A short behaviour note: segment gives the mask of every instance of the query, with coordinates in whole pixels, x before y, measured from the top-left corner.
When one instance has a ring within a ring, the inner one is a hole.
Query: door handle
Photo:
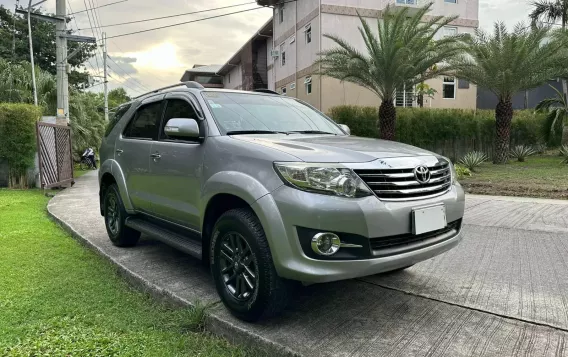
[[[161,158],[161,155],[158,153],[153,153],[155,154],[152,154],[149,156],[155,159],[157,159]]]
[[[119,156],[121,154],[125,151],[121,149],[117,149],[116,152]]]

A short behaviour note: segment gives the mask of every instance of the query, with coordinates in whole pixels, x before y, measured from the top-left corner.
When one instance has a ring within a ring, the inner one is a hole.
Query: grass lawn
[[[203,309],[174,308],[158,303],[142,293],[132,289],[116,275],[113,267],[94,253],[84,248],[47,217],[45,206],[48,200],[39,190],[22,191],[0,190],[0,356],[250,356],[257,354],[229,344],[200,330]]]
[[[495,195],[520,196],[543,198],[568,199],[568,165],[562,164],[560,156],[529,156],[525,162],[511,161],[505,165],[494,165],[490,163],[485,163],[474,172],[471,177],[464,178],[460,181],[468,193]]]

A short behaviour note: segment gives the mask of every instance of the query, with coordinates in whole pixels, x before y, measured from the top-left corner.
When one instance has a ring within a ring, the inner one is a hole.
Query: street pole
[[[30,54],[31,70],[33,87],[34,103],[36,107],[38,104],[37,94],[37,90],[35,74],[35,68],[34,61],[33,46],[32,33],[31,22],[31,18],[32,0],[29,0],[28,13],[28,19],[27,17],[28,22],[29,40]]]
[[[108,102],[108,89],[107,68],[107,51],[106,32],[102,32],[103,46],[103,55],[104,77],[104,109],[105,121],[107,122],[109,121]]]
[[[66,21],[58,21],[56,24],[56,58],[57,80],[57,104],[56,123],[62,125],[68,125],[69,121],[69,94],[67,68],[67,44]],[[66,15],[66,4],[65,0],[56,0],[56,15],[58,18],[65,19]]]

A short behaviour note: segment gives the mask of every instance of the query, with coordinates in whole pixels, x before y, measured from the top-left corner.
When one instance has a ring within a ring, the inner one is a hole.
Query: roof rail
[[[137,99],[153,93],[158,93],[165,90],[182,86],[184,86],[188,88],[203,89],[205,88],[199,83],[194,81],[185,81],[187,82],[183,82],[176,84],[160,88],[157,89],[143,94],[132,99]]]
[[[280,93],[267,89],[254,89],[253,92],[257,92],[264,93],[280,95]]]

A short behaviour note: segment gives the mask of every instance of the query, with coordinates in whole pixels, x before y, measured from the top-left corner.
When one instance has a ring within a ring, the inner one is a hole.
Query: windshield
[[[243,93],[211,92],[204,91],[202,94],[219,126],[227,133],[236,132],[247,133],[256,131],[265,133],[280,132],[301,132],[326,133],[338,135],[344,135],[337,125],[317,111],[302,103],[292,98]]]

